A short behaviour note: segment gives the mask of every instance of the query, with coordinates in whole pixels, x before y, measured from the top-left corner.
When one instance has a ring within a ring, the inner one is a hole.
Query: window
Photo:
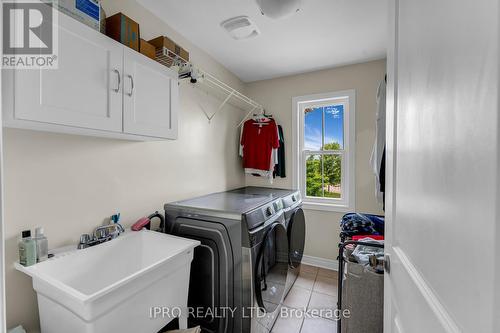
[[[355,92],[351,90],[340,92],[299,97],[293,98],[294,112],[294,143],[294,179],[295,187],[301,190],[306,208],[345,211],[354,209],[354,158]]]

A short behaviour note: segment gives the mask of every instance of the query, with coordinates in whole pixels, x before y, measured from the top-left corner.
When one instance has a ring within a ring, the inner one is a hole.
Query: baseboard
[[[336,260],[322,258],[304,255],[303,254],[302,263],[305,263],[304,264],[327,269],[338,271],[338,261]]]

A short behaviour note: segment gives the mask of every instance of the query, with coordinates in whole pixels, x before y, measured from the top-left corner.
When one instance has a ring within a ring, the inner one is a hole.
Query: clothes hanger
[[[254,114],[252,119],[253,119],[254,122],[253,125],[259,125],[260,127],[265,126],[267,126],[271,119],[266,115],[264,110],[262,110],[262,112],[258,114]]]
[[[269,120],[268,122],[258,121],[254,121],[252,124],[256,126],[262,127],[263,126],[268,126],[269,124]]]

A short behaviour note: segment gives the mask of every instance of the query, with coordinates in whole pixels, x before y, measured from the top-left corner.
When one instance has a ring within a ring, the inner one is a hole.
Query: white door
[[[156,62],[132,50],[125,50],[124,63],[124,132],[126,133],[160,138],[177,139],[178,89],[178,81],[175,72]]]
[[[122,128],[122,91],[120,84],[122,69],[123,47],[111,39],[64,15],[59,14],[59,68],[51,70],[14,70],[14,118],[19,119],[79,127],[121,132]]]
[[[386,250],[390,258],[390,272],[385,279],[385,332],[399,333],[468,332],[475,333],[500,332],[499,295],[500,254],[498,250],[500,235],[498,206],[499,192],[499,115],[498,111],[499,83],[499,0],[456,1],[452,0],[391,0],[391,45],[388,50],[387,173]]]

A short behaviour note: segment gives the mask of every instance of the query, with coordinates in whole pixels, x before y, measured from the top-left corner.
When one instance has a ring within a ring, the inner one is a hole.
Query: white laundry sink
[[[144,230],[139,232],[128,232],[111,241],[87,249],[71,251],[30,267],[26,267],[16,264],[17,269],[31,276],[33,280],[33,287],[37,293],[42,333],[107,333],[111,332],[130,333],[156,333],[172,319],[172,313],[180,318],[181,325],[186,326],[188,288],[189,282],[190,266],[193,256],[193,250],[200,242],[150,231]],[[162,310],[163,316],[151,316],[158,307],[172,310]]]

